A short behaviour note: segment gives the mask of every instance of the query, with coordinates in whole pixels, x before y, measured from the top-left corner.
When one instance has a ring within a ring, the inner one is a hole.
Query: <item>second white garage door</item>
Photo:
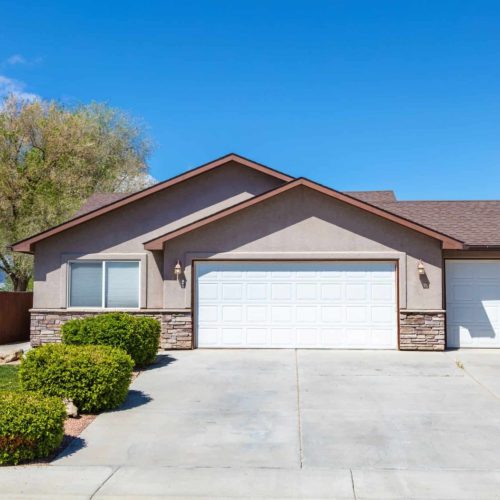
[[[195,264],[195,311],[197,346],[219,348],[343,348],[390,349],[397,348],[397,308],[395,263],[385,262],[241,262],[200,261]]]
[[[500,261],[460,260],[448,260],[446,263],[447,347],[500,348]]]

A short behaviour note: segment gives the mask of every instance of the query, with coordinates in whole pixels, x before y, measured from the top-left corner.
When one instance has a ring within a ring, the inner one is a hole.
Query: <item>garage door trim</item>
[[[305,262],[328,263],[391,263],[395,266],[395,280],[396,308],[395,312],[396,318],[396,330],[397,340],[396,349],[400,351],[400,322],[399,318],[400,312],[400,268],[399,259],[387,258],[377,258],[355,259],[344,258],[328,259],[317,259],[319,258],[309,259],[294,258],[286,259],[262,259],[242,258],[238,259],[224,258],[219,259],[203,258],[196,258],[191,261],[192,268],[191,277],[191,292],[192,324],[193,331],[192,340],[192,349],[198,348],[198,338],[197,303],[196,299],[197,295],[197,276],[196,267],[197,263],[204,263],[208,262],[212,263],[236,263],[240,262],[259,263],[279,263],[294,262],[301,263]]]

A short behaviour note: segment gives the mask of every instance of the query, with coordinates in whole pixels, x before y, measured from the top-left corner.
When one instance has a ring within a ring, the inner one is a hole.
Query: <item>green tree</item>
[[[32,260],[31,256],[12,253],[9,249],[10,244],[60,223],[74,215],[88,197],[95,192],[128,192],[143,188],[152,183],[146,161],[151,151],[151,144],[144,132],[143,128],[122,112],[102,104],[92,104],[69,108],[58,103],[41,101],[29,102],[12,95],[0,103],[0,270],[4,271],[14,290],[21,291],[26,289],[32,277]]]

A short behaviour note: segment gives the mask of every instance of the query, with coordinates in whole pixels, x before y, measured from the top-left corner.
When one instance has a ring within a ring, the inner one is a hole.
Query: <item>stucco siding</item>
[[[191,222],[280,185],[282,181],[233,162],[226,165],[173,186],[167,189],[46,239],[35,245],[34,308],[66,308],[66,262],[76,258],[132,258],[141,260],[143,268],[142,291],[142,307],[159,308],[163,306],[163,257],[161,252],[146,252],[142,243]]]
[[[361,259],[365,260],[390,259],[399,262],[400,278],[400,307],[410,309],[442,309],[442,253],[440,241],[433,239],[304,187],[299,187],[168,242],[164,251],[165,285],[163,307],[191,307],[191,261],[196,258],[241,259]],[[182,288],[174,279],[171,271],[178,257],[185,266],[186,287]],[[420,259],[424,262],[426,276],[424,281],[418,274],[417,265]]]

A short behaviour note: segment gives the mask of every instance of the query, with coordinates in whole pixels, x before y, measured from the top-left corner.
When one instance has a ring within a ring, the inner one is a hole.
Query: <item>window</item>
[[[126,308],[139,308],[139,261],[79,261],[70,263],[69,296],[69,307]]]

